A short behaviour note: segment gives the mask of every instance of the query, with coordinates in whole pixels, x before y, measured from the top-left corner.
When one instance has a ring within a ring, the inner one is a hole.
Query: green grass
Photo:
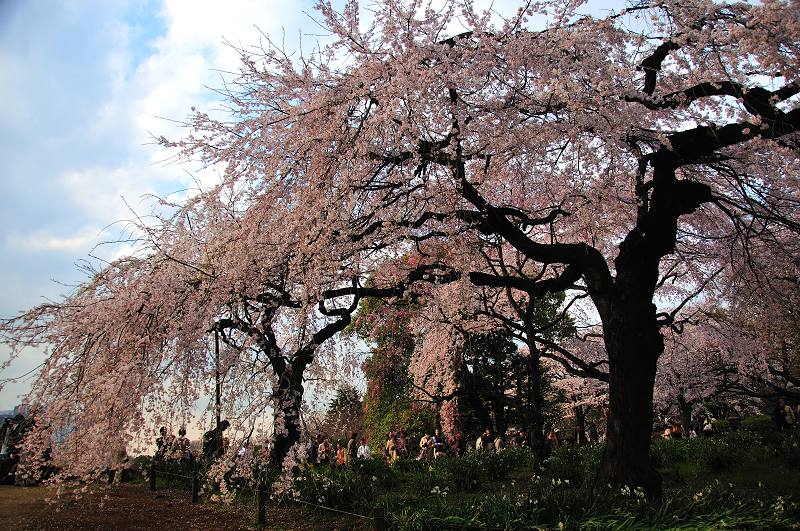
[[[325,501],[338,508],[357,509],[363,514],[369,514],[372,507],[383,507],[393,528],[402,529],[599,529],[780,529],[800,527],[800,471],[791,458],[795,438],[749,431],[718,435],[712,438],[656,442],[651,453],[664,479],[664,497],[652,502],[634,490],[604,489],[598,492],[593,485],[594,472],[602,454],[601,445],[558,448],[545,463],[538,476],[533,473],[532,455],[520,450],[511,450],[498,455],[487,453],[426,463],[402,461],[392,466],[376,460],[368,472],[380,478],[372,489],[358,489],[358,473],[345,471],[315,470],[331,482],[327,489],[315,488],[313,496],[329,491],[333,493]]]

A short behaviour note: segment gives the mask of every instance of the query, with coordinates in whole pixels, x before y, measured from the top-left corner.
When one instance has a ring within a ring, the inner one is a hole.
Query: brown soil
[[[83,495],[77,500],[74,494],[64,494],[59,500],[48,503],[47,498],[55,498],[55,491],[41,487],[24,487],[0,486],[0,529],[17,530],[73,530],[77,529],[96,530],[139,530],[162,529],[201,530],[240,530],[256,528],[254,508],[240,504],[224,505],[206,502],[192,506],[188,492],[162,489],[152,493],[140,484],[125,484]],[[295,506],[273,506],[268,508],[267,529],[350,529],[359,528],[356,522],[341,519],[334,516],[316,514]]]

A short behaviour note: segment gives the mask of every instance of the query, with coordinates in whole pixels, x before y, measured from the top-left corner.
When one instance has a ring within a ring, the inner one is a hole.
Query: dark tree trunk
[[[649,497],[658,497],[661,493],[661,477],[651,464],[649,456],[653,422],[653,388],[655,379],[657,359],[663,350],[663,339],[656,324],[655,307],[649,302],[637,308],[630,306],[617,312],[617,318],[604,323],[605,341],[609,357],[609,411],[605,449],[597,479],[599,485],[611,484],[643,487]]]
[[[530,355],[527,361],[527,377],[528,381],[527,398],[527,414],[528,420],[527,425],[528,435],[534,454],[534,463],[537,469],[549,455],[550,449],[546,442],[544,431],[543,400],[541,385],[542,376],[539,352],[534,341],[529,340],[528,344]]]
[[[469,386],[465,391],[465,396],[472,411],[475,417],[480,424],[479,431],[481,432],[486,428],[492,425],[491,417],[488,409],[481,398],[478,389],[478,383],[474,374],[470,373],[467,373],[467,377],[469,382]]]
[[[505,401],[500,399],[492,399],[492,407],[494,418],[494,423],[495,435],[504,438],[507,430],[507,423],[505,411]]]
[[[691,420],[692,404],[686,400],[683,394],[678,394],[678,404],[680,409],[682,426],[682,437],[689,438],[689,433],[693,428]]]
[[[301,432],[300,427],[300,414],[304,389],[302,383],[303,372],[305,367],[300,367],[296,362],[288,365],[279,373],[276,367],[276,372],[279,378],[278,387],[275,393],[275,416],[276,424],[283,425],[281,430],[277,425],[274,437],[274,447],[270,457],[270,466],[281,470],[285,458],[291,449],[300,439]]]
[[[615,260],[617,275],[612,293],[598,293],[593,297],[600,311],[609,363],[609,411],[606,448],[597,478],[600,485],[607,484],[641,486],[650,497],[661,496],[661,477],[651,464],[649,458],[653,421],[653,389],[658,358],[663,353],[664,345],[653,299],[659,277],[659,265],[662,258],[674,251],[679,217],[692,212],[711,197],[709,186],[691,181],[675,179],[674,153],[664,150],[652,160],[654,186],[648,209],[640,209],[636,228],[629,233],[619,247],[620,252]]]

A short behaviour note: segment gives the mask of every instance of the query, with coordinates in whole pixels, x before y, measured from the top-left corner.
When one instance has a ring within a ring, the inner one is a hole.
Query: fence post
[[[385,509],[381,507],[376,507],[373,511],[373,531],[386,531],[388,528],[386,520],[386,516]]]
[[[257,518],[258,526],[262,528],[266,525],[266,516],[267,494],[267,490],[266,486],[264,482],[259,482],[257,489],[257,495],[256,499],[257,505]]]
[[[156,485],[155,466],[154,462],[151,461],[149,471],[149,490],[154,491],[156,490]]]
[[[192,494],[192,498],[191,503],[195,504],[199,502],[199,483],[198,479],[197,470],[192,466],[191,486]]]

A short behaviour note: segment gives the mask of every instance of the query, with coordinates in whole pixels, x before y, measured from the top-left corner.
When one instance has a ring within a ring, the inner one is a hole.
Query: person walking
[[[190,442],[186,435],[186,431],[185,427],[181,427],[179,430],[177,439],[175,441],[175,447],[174,454],[177,459],[182,462],[192,462],[194,457],[191,451]]]
[[[319,464],[324,465],[329,464],[331,457],[331,452],[332,448],[328,439],[325,437],[318,447],[318,460]]]
[[[348,463],[354,463],[357,457],[358,445],[357,432],[352,432],[350,438],[347,443],[347,447],[346,450],[348,459]]]
[[[783,413],[785,418],[786,427],[790,429],[794,427],[795,423],[795,418],[794,411],[792,407],[784,403],[783,409]]]
[[[341,467],[346,466],[347,462],[347,453],[345,449],[341,444],[342,443],[337,443],[336,462],[337,466]]]
[[[385,457],[390,464],[396,461],[398,457],[394,433],[390,432],[389,436],[385,444],[384,451]]]
[[[416,460],[428,460],[433,457],[434,439],[426,432],[420,440],[419,444],[420,452]]]
[[[499,453],[504,449],[505,445],[503,440],[499,433],[496,438],[495,438],[493,442],[494,450],[497,453]]]
[[[223,454],[226,447],[225,440],[223,433],[230,425],[229,420],[222,420],[220,423],[218,428],[215,428],[206,432],[203,437],[202,454],[206,460],[210,460]]]
[[[370,448],[367,444],[366,438],[362,438],[358,447],[357,452],[357,458],[362,459],[371,459],[371,452]]]

